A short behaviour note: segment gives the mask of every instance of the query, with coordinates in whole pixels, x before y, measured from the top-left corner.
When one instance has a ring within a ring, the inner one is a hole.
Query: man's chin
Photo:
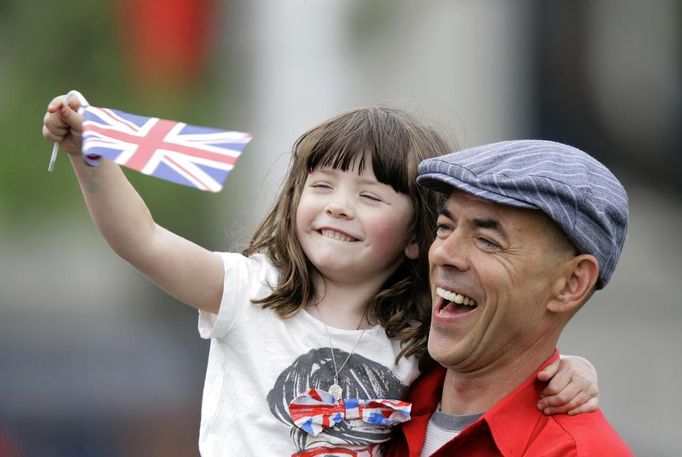
[[[459,348],[455,347],[455,345],[452,341],[444,342],[440,342],[438,338],[431,338],[430,336],[428,344],[428,352],[432,359],[439,363],[441,365],[447,368],[454,368],[459,366],[467,359]]]

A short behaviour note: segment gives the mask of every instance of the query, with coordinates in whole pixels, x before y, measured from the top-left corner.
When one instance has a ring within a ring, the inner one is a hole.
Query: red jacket
[[[536,380],[537,370],[529,379],[495,405],[476,421],[439,449],[432,457],[453,456],[461,457],[466,456],[540,456],[544,457],[597,456],[617,457],[634,455],[599,411],[572,416],[563,414],[546,416],[535,407],[545,384]],[[422,449],[429,420],[440,400],[446,370],[439,366],[418,379],[412,388],[408,401],[413,403],[412,420],[403,425],[392,442],[386,457],[419,457]],[[557,359],[559,355],[556,350],[553,355],[540,369]]]

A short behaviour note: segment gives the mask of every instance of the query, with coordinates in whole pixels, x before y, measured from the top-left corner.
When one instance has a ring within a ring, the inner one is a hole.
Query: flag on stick
[[[222,189],[224,182],[244,148],[252,138],[251,134],[190,125],[184,123],[151,117],[145,117],[106,108],[86,107],[83,111],[83,154],[87,162],[93,164],[100,158],[104,157],[145,174],[205,191],[218,192]]]

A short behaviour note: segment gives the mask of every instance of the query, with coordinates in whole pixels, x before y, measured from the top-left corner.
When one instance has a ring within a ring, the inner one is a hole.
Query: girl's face
[[[409,230],[414,211],[409,197],[378,181],[373,171],[371,161],[367,159],[362,173],[358,172],[358,159],[353,168],[346,171],[325,167],[319,167],[310,172],[306,180],[296,212],[296,235],[306,256],[326,280],[349,284],[358,284],[371,281],[380,285],[399,267],[405,256],[415,260],[419,254],[417,244],[412,242]]]

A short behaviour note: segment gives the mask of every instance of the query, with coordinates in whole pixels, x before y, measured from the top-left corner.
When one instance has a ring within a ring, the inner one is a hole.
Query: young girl
[[[434,231],[437,196],[417,188],[415,179],[419,160],[450,151],[439,135],[400,111],[384,108],[357,109],[335,117],[303,134],[295,143],[289,172],[274,204],[243,253],[212,253],[156,225],[143,201],[116,164],[107,160],[95,167],[87,167],[80,158],[82,120],[75,101],[69,108],[59,96],[49,104],[42,131],[46,139],[59,142],[69,155],[93,221],[113,250],[175,298],[199,309],[199,333],[211,342],[202,406],[200,446],[201,455],[269,456],[380,455],[380,446],[389,439],[392,426],[409,418],[409,406],[394,400],[403,398],[407,387],[419,375],[418,360],[427,360],[426,343],[432,301],[427,286],[427,253]],[[569,375],[580,368],[586,376],[595,377],[590,367],[575,359],[560,371],[551,386],[556,395],[543,401],[561,403],[566,395],[583,403],[586,389],[595,387]],[[583,410],[592,408],[594,400],[583,405]]]

